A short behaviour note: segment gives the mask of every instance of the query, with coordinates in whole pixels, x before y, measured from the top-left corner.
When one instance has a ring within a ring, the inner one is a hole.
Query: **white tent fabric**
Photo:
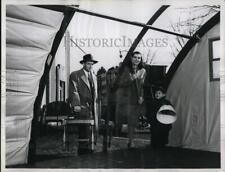
[[[43,73],[46,59],[51,49],[54,38],[61,25],[64,16],[62,13],[32,6],[12,5],[7,5],[6,8],[6,79],[6,165],[22,164],[27,163],[28,147],[31,129],[31,123],[33,116],[33,105],[38,92],[39,81]]]
[[[170,134],[170,145],[175,146],[179,146],[187,148],[196,149],[219,152],[220,150],[220,82],[218,81],[210,82],[209,73],[209,44],[208,40],[211,38],[219,38],[220,30],[219,24],[217,24],[202,37],[200,42],[199,42],[192,48],[183,61],[176,72],[170,84],[167,92],[167,96],[174,106],[177,113],[177,121],[173,124],[173,128]]]

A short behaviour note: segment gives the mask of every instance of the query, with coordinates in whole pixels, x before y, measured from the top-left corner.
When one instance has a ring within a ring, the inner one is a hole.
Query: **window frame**
[[[220,37],[215,37],[213,38],[208,39],[209,53],[209,75],[210,81],[220,81],[220,75],[218,78],[213,75],[213,62],[216,61],[220,61],[221,56],[220,58],[213,58],[213,42],[216,41],[220,41]]]

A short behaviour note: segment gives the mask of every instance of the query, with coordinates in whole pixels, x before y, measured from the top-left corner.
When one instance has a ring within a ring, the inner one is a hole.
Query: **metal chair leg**
[[[89,126],[91,127],[91,150],[94,150],[94,126],[93,125]]]
[[[62,120],[63,130],[63,148],[66,148],[66,121],[64,120]]]

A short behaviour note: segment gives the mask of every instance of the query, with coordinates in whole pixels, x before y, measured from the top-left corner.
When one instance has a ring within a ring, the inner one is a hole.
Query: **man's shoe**
[[[134,148],[134,144],[132,141],[130,143],[129,141],[127,145],[128,149],[130,149]]]

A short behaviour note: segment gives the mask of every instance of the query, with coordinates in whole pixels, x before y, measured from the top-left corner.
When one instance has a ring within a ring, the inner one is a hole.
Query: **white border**
[[[2,18],[1,26],[2,30],[1,35],[2,39],[1,40],[1,70],[1,171],[14,172],[30,171],[34,172],[47,171],[65,171],[65,169],[32,169],[28,168],[24,169],[20,168],[18,169],[5,169],[5,122],[4,124],[5,118],[5,112],[6,94],[5,90],[6,88],[5,83],[6,85],[6,73],[5,69],[6,61],[5,56],[6,58],[6,49],[5,51],[6,44],[5,37],[6,33],[5,26],[5,6],[8,4],[15,4],[19,5],[32,4],[42,4],[40,5],[49,4],[67,5],[74,4],[79,4],[80,0],[3,0],[1,8],[1,20]],[[193,4],[199,5],[206,4],[217,4],[221,5],[221,37],[220,35],[221,41],[221,45],[225,45],[225,38],[224,40],[225,33],[225,9],[224,0],[197,0],[199,1],[193,0],[151,0],[153,4],[155,3],[165,5],[171,5],[175,4],[177,5],[181,4],[183,5],[188,4],[186,5]],[[162,171],[169,172],[180,171],[184,172],[188,171],[197,172],[225,172],[225,160],[224,156],[225,146],[225,122],[221,124],[221,169],[132,169],[138,171]],[[224,46],[221,46],[221,74],[225,75],[225,51]],[[225,119],[225,97],[222,97],[221,98],[221,118]],[[66,169],[66,171],[84,171],[82,170],[89,171],[105,171],[105,169]],[[221,93],[225,96],[225,77],[221,81]],[[130,169],[119,169],[119,171],[130,171]],[[107,169],[107,171],[118,171],[115,169]],[[100,0],[107,2],[109,0]],[[87,1],[89,0],[82,0]],[[115,0],[120,1],[122,0]],[[128,1],[130,0],[125,0]]]
[[[6,100],[6,64],[6,60],[5,56],[6,52],[5,46],[6,47],[6,41],[5,35],[6,37],[6,31],[5,27],[6,23],[5,16],[5,6],[3,2],[2,1],[1,10],[1,47],[1,84],[1,170],[2,172],[5,167],[5,124]]]

